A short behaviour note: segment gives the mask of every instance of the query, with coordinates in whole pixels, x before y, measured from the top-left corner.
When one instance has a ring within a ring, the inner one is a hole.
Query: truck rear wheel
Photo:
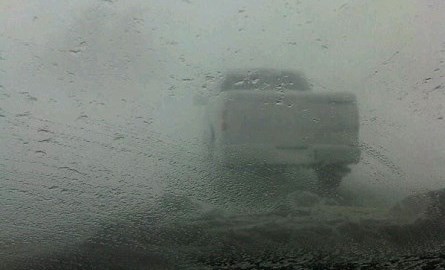
[[[335,193],[340,185],[342,180],[351,170],[344,164],[327,164],[325,165],[318,166],[314,168],[314,169],[318,179],[318,185],[320,192],[326,194]]]

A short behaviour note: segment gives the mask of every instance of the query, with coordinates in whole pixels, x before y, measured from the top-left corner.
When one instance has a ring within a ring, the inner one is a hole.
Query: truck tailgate
[[[257,144],[273,146],[277,148],[288,149],[301,149],[313,145],[338,145],[357,146],[359,124],[358,113],[355,96],[349,93],[323,93],[301,92],[289,92],[283,93],[246,90],[225,92],[223,118],[224,124],[223,139],[225,144]]]

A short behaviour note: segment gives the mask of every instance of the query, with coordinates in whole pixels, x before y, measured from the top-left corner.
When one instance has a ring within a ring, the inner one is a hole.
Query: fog
[[[228,69],[257,67],[295,69],[304,72],[317,92],[351,91],[357,96],[360,113],[360,141],[362,157],[342,185],[363,197],[371,197],[392,202],[409,194],[444,187],[445,144],[444,140],[445,68],[445,3],[440,1],[345,1],[274,1],[254,0],[206,1],[202,0],[132,1],[105,0],[101,1],[18,1],[0,2],[0,127],[0,203],[2,210],[0,225],[0,258],[10,258],[48,249],[60,249],[86,239],[105,222],[116,222],[148,207],[152,199],[166,190],[198,190],[205,179],[201,143],[204,108],[193,103],[196,95],[212,96],[223,73]]]

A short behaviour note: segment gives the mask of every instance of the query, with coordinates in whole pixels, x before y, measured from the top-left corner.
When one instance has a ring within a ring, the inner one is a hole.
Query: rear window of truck
[[[303,75],[297,73],[276,71],[249,71],[242,73],[236,73],[228,74],[223,81],[221,88],[221,91],[246,89],[263,90],[272,90],[289,89],[303,91],[310,90],[310,84]]]

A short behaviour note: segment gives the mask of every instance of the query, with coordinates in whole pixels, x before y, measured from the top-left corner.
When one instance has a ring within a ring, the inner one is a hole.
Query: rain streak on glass
[[[23,1],[3,0],[0,7],[0,269],[357,269],[445,269],[445,144],[443,139],[445,107],[445,3],[441,1],[375,1],[243,0],[209,1],[202,0],[128,1],[107,0],[51,1]]]

